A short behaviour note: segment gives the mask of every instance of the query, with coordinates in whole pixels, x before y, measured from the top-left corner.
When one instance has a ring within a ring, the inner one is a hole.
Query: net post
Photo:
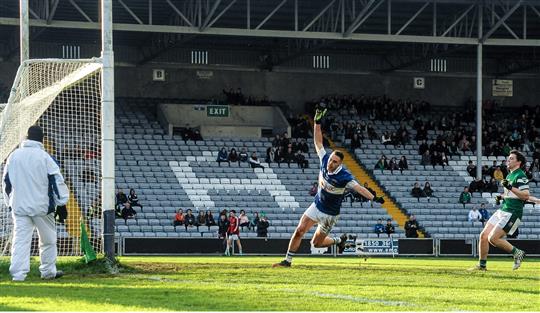
[[[112,23],[112,0],[101,0],[102,34],[102,60],[103,64],[102,73],[102,135],[101,141],[102,151],[102,187],[103,231],[104,252],[106,257],[109,261],[114,262],[114,213],[115,197],[114,193],[115,187],[115,176],[114,117],[114,65]]]
[[[25,61],[29,59],[29,0],[19,0],[20,10],[20,59],[21,65]]]

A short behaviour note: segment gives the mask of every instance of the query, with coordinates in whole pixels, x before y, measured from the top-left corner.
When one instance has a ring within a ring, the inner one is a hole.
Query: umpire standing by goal
[[[33,231],[35,226],[38,232],[41,263],[39,268],[42,279],[52,279],[61,277],[64,272],[56,270],[57,246],[57,237],[54,218],[54,210],[57,205],[66,205],[69,197],[69,192],[59,167],[53,159],[45,150],[43,144],[43,129],[38,126],[31,126],[28,130],[27,139],[9,157],[4,168],[2,182],[3,186],[4,200],[7,206],[11,208],[14,226],[13,234],[10,271],[13,281],[24,281],[30,269],[30,256]]]

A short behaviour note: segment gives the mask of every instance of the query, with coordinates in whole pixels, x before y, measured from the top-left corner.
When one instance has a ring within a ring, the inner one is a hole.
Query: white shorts
[[[234,241],[239,240],[239,236],[236,234],[229,234],[228,237],[229,239]]]
[[[337,222],[339,218],[339,214],[335,216],[326,214],[322,212],[316,207],[315,203],[312,203],[309,207],[304,213],[308,217],[318,223],[318,230],[323,233],[328,235],[333,227]]]
[[[521,222],[520,218],[516,218],[512,213],[503,211],[498,209],[490,218],[487,223],[499,227],[504,230],[507,234],[512,235],[519,226]]]

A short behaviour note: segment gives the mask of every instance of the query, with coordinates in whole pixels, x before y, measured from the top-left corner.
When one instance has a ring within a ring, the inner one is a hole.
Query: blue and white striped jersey
[[[332,173],[328,172],[327,166],[330,155],[330,153],[327,154],[325,150],[321,149],[319,152],[320,164],[320,169],[318,181],[318,190],[314,201],[318,210],[326,214],[336,216],[334,215],[339,215],[342,201],[344,196],[345,189],[350,188],[358,184],[350,172],[342,167],[341,165]]]

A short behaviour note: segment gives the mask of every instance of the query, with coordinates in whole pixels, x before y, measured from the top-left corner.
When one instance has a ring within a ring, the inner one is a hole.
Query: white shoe
[[[17,282],[21,282],[25,281],[25,278],[23,277],[14,277],[13,276],[12,281]]]
[[[519,248],[514,258],[513,270],[517,270],[520,266],[525,256],[525,252],[523,250],[519,250]]]

